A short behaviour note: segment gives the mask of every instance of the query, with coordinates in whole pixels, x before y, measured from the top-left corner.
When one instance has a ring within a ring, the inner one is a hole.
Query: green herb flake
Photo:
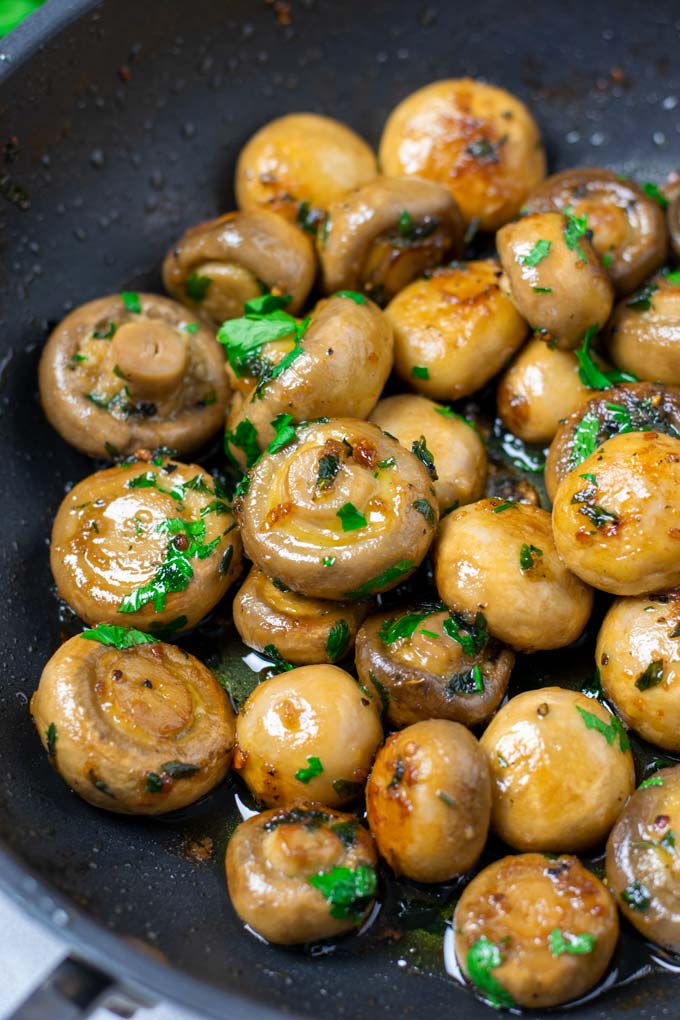
[[[626,306],[634,309],[638,311],[647,311],[651,309],[653,295],[658,291],[658,285],[653,282],[648,282],[641,287],[636,293],[626,301]]]
[[[588,518],[595,527],[599,530],[610,527],[616,527],[619,523],[619,518],[616,513],[601,506],[583,502],[579,508],[578,512]],[[578,493],[572,498],[572,502],[581,502],[576,497]]]
[[[408,639],[412,636],[419,625],[421,623],[431,615],[431,612],[408,614],[393,620],[386,619],[378,632],[378,637],[387,645],[392,644],[398,640]]]
[[[270,423],[275,430],[276,435],[273,440],[268,444],[267,449],[269,453],[276,453],[295,440],[296,436],[296,427],[292,423],[293,420],[291,414],[279,413]]]
[[[505,511],[516,506],[516,503],[513,501],[505,501],[500,504],[493,507],[492,510],[493,513],[497,514]]]
[[[465,655],[473,657],[481,653],[486,646],[488,638],[487,620],[481,611],[476,614],[474,624],[470,624],[462,614],[451,611],[449,617],[443,622],[442,629],[449,637],[461,645]]]
[[[299,203],[296,218],[297,224],[307,233],[316,236],[319,225],[323,218],[323,212],[312,207],[310,202],[306,200]]]
[[[649,664],[641,675],[636,679],[635,684],[636,688],[641,691],[646,691],[653,687],[660,685],[663,681],[664,677],[664,665],[663,660],[655,660],[649,663]]]
[[[188,763],[173,760],[165,763],[161,767],[162,773],[170,776],[173,780],[191,777],[201,770],[198,766]]]
[[[517,261],[521,265],[529,267],[535,267],[549,255],[551,248],[551,243],[549,240],[539,239],[533,246],[530,252],[526,255],[520,256]]]
[[[621,900],[632,909],[638,911],[643,911],[647,910],[651,903],[651,894],[645,885],[637,879],[628,884],[621,894]]]
[[[608,745],[613,745],[618,738],[620,751],[624,753],[630,749],[630,741],[626,731],[617,717],[611,715],[610,722],[606,722],[596,715],[587,711],[580,706],[576,706],[577,710],[581,716],[587,728],[597,730],[606,740]]]
[[[674,286],[680,285],[680,269],[676,269],[676,270],[664,272],[663,274],[665,282]]]
[[[110,646],[119,649],[126,649],[131,647],[157,642],[157,638],[135,628],[128,628],[111,624],[99,623],[94,628],[83,631],[80,636],[85,639],[98,642],[106,646]]]
[[[551,953],[554,957],[558,957],[566,953],[573,955],[585,955],[591,953],[595,947],[596,939],[593,935],[588,933],[574,934],[563,932],[558,928],[554,928],[551,932],[549,938],[549,942]]]
[[[455,799],[445,792],[441,790],[437,790],[436,796],[449,808],[454,808],[456,805]]]
[[[412,442],[411,451],[423,464],[428,472],[432,480],[436,481],[438,477],[432,453],[427,447],[425,436],[421,436],[419,439]]]
[[[667,208],[669,204],[669,200],[663,193],[657,184],[648,181],[642,183],[641,188],[643,192],[663,209]]]
[[[200,274],[195,271],[187,278],[185,285],[186,293],[190,300],[196,303],[201,303],[205,298],[212,282],[211,278]]]
[[[580,348],[575,351],[579,366],[579,377],[583,385],[593,389],[602,390],[610,388],[613,384],[621,382],[638,382],[637,376],[630,373],[618,370],[602,371],[594,361],[590,352],[591,343],[598,332],[599,326],[595,324],[589,327],[586,331]]]
[[[414,510],[421,514],[429,525],[434,525],[436,521],[436,512],[433,506],[425,499],[419,499],[414,501],[412,505]]]
[[[93,338],[98,339],[107,340],[111,339],[115,334],[117,327],[115,323],[110,320],[106,331],[98,330],[93,331]]]
[[[225,432],[225,452],[229,455],[229,445],[239,449],[245,454],[247,468],[252,467],[259,459],[261,452],[259,447],[257,430],[249,419],[246,418],[239,422],[235,430]]]
[[[416,379],[420,379],[427,380],[430,378],[429,368],[426,366],[413,366],[411,370],[411,377]]]
[[[569,210],[565,209],[564,214],[567,220],[567,226],[565,227],[564,234],[565,243],[570,250],[577,252],[582,261],[587,262],[587,257],[580,243],[582,237],[584,237],[588,228],[587,215],[580,217],[575,215]]]
[[[359,864],[355,870],[345,867],[335,867],[329,871],[310,876],[307,881],[317,889],[331,905],[330,914],[337,919],[345,919],[352,916],[358,921],[365,912],[371,901],[375,897],[377,889],[377,876],[374,868],[368,865]]]
[[[57,730],[55,725],[52,721],[46,729],[45,734],[47,752],[49,757],[54,758],[56,753],[56,745],[58,737]]]
[[[604,269],[609,270],[612,264],[613,260],[613,255],[610,253],[606,253],[602,255],[601,260]]]
[[[358,530],[367,526],[367,521],[365,516],[349,501],[337,511],[336,516],[341,522],[343,532]]]
[[[362,294],[355,291],[347,290],[340,290],[333,296],[350,299],[357,305],[364,305],[368,304],[367,298]]]
[[[543,556],[543,551],[533,545],[522,544],[519,557],[520,567],[523,572],[533,569],[536,564],[536,559]]]
[[[594,453],[598,446],[599,422],[597,415],[592,412],[587,412],[580,421],[574,432],[570,464],[572,468],[577,466]]]
[[[481,936],[468,950],[466,958],[466,968],[470,979],[474,986],[480,991],[491,1006],[498,1009],[515,1007],[515,1003],[512,997],[499,981],[493,976],[492,971],[500,966],[502,962],[501,950],[485,936]]]
[[[532,290],[537,293],[552,294],[552,288],[548,287],[532,286]]]
[[[345,847],[349,848],[353,846],[356,840],[356,831],[358,823],[351,820],[341,822],[337,822],[331,825],[330,829],[341,841]]]
[[[378,461],[377,466],[380,470],[394,467],[396,463],[396,459],[393,457],[389,457]]]
[[[357,588],[346,593],[345,598],[355,601],[356,600],[364,599],[380,590],[385,590],[390,587],[402,577],[412,571],[414,567],[414,563],[409,560],[400,560],[381,574],[365,583]]]
[[[181,326],[182,330],[187,333],[191,335],[195,335],[199,329],[199,323],[194,322],[192,323],[186,323]]]
[[[142,310],[139,294],[137,292],[127,291],[120,292],[120,297],[127,311],[136,314],[140,314]]]
[[[336,561],[336,556],[327,556],[322,559],[322,567],[332,567]]]
[[[145,792],[152,794],[157,794],[163,792],[163,778],[157,773],[149,770],[146,774]]]
[[[342,659],[346,654],[348,650],[350,641],[350,630],[346,620],[338,620],[330,629],[326,642],[326,652],[331,662],[334,663]]]
[[[317,471],[316,486],[319,490],[323,491],[331,488],[341,468],[341,464],[339,458],[333,454],[322,454],[319,458]]]
[[[654,786],[664,786],[662,777],[656,775],[652,775],[652,776],[644,780],[639,784],[638,789],[639,790],[645,789]]]
[[[578,476],[590,482],[593,486],[597,487],[597,482],[596,475],[592,473],[585,473]]]
[[[299,769],[295,774],[295,778],[302,783],[307,784],[313,779],[321,775],[324,771],[322,764],[319,758],[315,756],[307,756],[307,767]]]
[[[412,233],[414,224],[411,214],[405,209],[403,209],[400,214],[398,224],[399,235],[403,238],[408,239]]]

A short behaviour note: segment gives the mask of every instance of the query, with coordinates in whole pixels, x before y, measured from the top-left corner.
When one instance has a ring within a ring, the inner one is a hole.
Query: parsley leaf
[[[569,209],[565,208],[564,213],[567,220],[567,225],[564,230],[564,238],[567,246],[571,251],[575,250],[583,261],[587,261],[587,257],[580,243],[580,239],[586,234],[588,228],[587,219],[587,215],[580,217],[576,216]]]
[[[119,294],[125,307],[130,313],[141,314],[141,304],[138,292],[124,291]],[[114,334],[110,332],[112,324],[110,322],[109,332],[110,333],[98,338],[108,338]],[[115,325],[113,331],[115,333]]]
[[[279,673],[292,670],[294,667],[291,663],[284,659],[274,644],[267,644],[263,650],[263,655],[270,659],[275,667],[276,667]]]
[[[55,724],[52,721],[48,726],[45,732],[45,736],[47,752],[49,757],[54,757],[56,752],[56,745],[58,736]]]
[[[519,559],[520,567],[523,572],[533,569],[536,564],[536,557],[543,557],[543,551],[533,545],[524,544],[521,546]]]
[[[581,716],[587,728],[597,730],[606,740],[608,745],[613,745],[618,738],[621,753],[626,752],[630,747],[630,741],[626,732],[619,719],[615,716],[611,716],[609,724],[596,715],[587,711],[580,706],[576,706],[577,710]]]
[[[428,524],[432,525],[435,523],[436,515],[434,508],[426,499],[417,499],[412,504],[413,508],[423,516]]]
[[[148,471],[130,479],[127,483],[126,487],[131,489],[142,488],[154,488],[158,491],[170,496],[178,502],[182,502],[184,497],[184,486],[175,486],[171,489],[166,489],[159,485],[159,477],[154,471]]]
[[[641,184],[641,188],[644,193],[655,201],[660,207],[664,209],[668,207],[669,201],[657,184],[648,181]]]
[[[332,487],[334,481],[341,467],[339,458],[333,454],[322,454],[318,462],[318,466],[316,482],[316,487],[322,491]]]
[[[512,1008],[515,1004],[512,997],[498,980],[491,972],[502,964],[501,950],[485,936],[481,936],[468,950],[466,958],[466,969],[473,984],[485,997],[494,1008]]]
[[[551,249],[551,242],[548,240],[540,239],[534,245],[530,252],[526,255],[520,256],[517,261],[522,265],[529,267],[535,267],[547,257]]]
[[[245,303],[244,316],[224,322],[217,333],[217,340],[224,345],[230,366],[238,377],[255,373],[261,378],[258,388],[280,375],[301,352],[300,342],[309,323],[309,318],[300,322],[283,309],[290,303],[291,297],[266,294]],[[253,365],[253,357],[265,344],[291,336],[296,344],[275,367],[270,363]]]
[[[637,789],[640,790],[653,786],[664,786],[662,777],[656,775],[652,775],[652,776],[642,781],[639,785]]]
[[[601,390],[606,389],[619,382],[638,382],[637,377],[631,373],[615,370],[605,372],[600,369],[594,361],[590,352],[590,345],[599,328],[597,324],[589,327],[584,336],[581,347],[575,351],[579,365],[579,377],[582,383],[589,388]]]
[[[336,515],[341,521],[343,532],[358,530],[367,526],[367,521],[365,516],[349,501],[337,511]]]
[[[414,566],[413,562],[408,560],[400,560],[381,574],[346,594],[345,598],[352,600],[364,599],[380,590],[384,590],[392,586],[404,575],[411,572]]]
[[[577,466],[595,452],[598,446],[599,420],[596,414],[589,411],[583,417],[574,431],[570,464],[572,468]]]
[[[225,451],[231,457],[228,447],[233,446],[244,453],[246,460],[246,468],[252,467],[258,460],[261,454],[258,441],[258,434],[256,428],[249,419],[246,418],[239,422],[236,428],[233,432],[226,430],[224,439]]]
[[[576,935],[566,932],[563,933],[559,928],[554,928],[551,932],[549,938],[550,949],[553,957],[559,957],[565,953],[575,955],[582,955],[592,953],[597,939],[592,934],[584,933]]]
[[[636,688],[643,692],[662,683],[664,676],[664,664],[662,659],[653,661],[649,664],[641,675],[636,679],[635,684]]]
[[[124,597],[119,606],[118,611],[122,613],[131,613],[136,612],[148,603],[153,602],[155,612],[161,612],[165,607],[167,595],[185,590],[194,576],[193,568],[186,557],[170,542],[166,558],[150,581],[136,589]]]
[[[334,296],[346,298],[351,300],[356,304],[360,305],[364,304],[364,305],[368,304],[368,300],[363,294],[349,290],[343,290],[336,292]]]
[[[398,230],[400,235],[404,238],[408,238],[412,232],[413,226],[413,219],[409,212],[405,209],[403,209],[400,214],[398,224]]]
[[[658,285],[652,281],[645,284],[626,301],[626,306],[639,311],[648,311],[652,306],[652,298],[658,289]]]
[[[344,657],[347,652],[350,641],[350,632],[348,624],[345,620],[338,620],[330,629],[326,642],[326,652],[331,662],[335,663]]]
[[[291,414],[280,413],[270,422],[276,433],[274,439],[268,444],[267,449],[269,453],[275,453],[282,449],[296,439],[296,428],[292,423],[293,420]]]
[[[317,889],[331,905],[330,915],[338,919],[344,919],[353,915],[358,919],[364,913],[377,891],[377,876],[374,868],[368,865],[359,864],[355,870],[345,867],[335,867],[330,871],[310,876],[307,881]]]
[[[378,637],[386,644],[391,644],[398,640],[410,638],[420,624],[432,614],[429,610],[428,612],[409,614],[399,617],[393,620],[386,619],[378,632]]]
[[[426,380],[430,378],[429,369],[427,366],[413,366],[411,370],[411,374],[412,378],[422,379]]]
[[[311,207],[311,203],[306,200],[299,203],[296,218],[296,222],[304,231],[316,237],[316,235],[319,225],[323,219],[324,213],[320,210]]]
[[[427,447],[425,437],[421,436],[418,440],[413,441],[411,451],[423,464],[428,472],[432,480],[436,481],[438,477],[432,453]]]
[[[195,271],[187,278],[185,285],[186,294],[190,299],[196,303],[201,303],[205,298],[212,282],[211,278],[200,274]]]
[[[474,624],[470,624],[462,614],[451,611],[449,618],[444,621],[442,628],[446,634],[461,646],[465,655],[473,657],[481,652],[486,646],[488,639],[488,634],[486,618],[481,611],[476,614]]]
[[[299,769],[295,774],[295,778],[306,785],[313,779],[322,774],[324,771],[322,764],[319,758],[315,756],[307,756],[308,767]]]
[[[639,911],[644,911],[651,905],[651,894],[645,885],[637,879],[628,884],[621,894],[621,899],[625,903],[632,909]]]
[[[88,640],[95,641],[107,646],[111,646],[120,649],[126,649],[134,646],[157,642],[158,638],[154,637],[135,628],[128,628],[111,624],[99,623],[94,628],[83,631],[80,636]]]

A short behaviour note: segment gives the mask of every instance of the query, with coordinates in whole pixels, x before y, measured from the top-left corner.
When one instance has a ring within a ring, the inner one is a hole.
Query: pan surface
[[[188,225],[232,208],[231,182],[237,153],[251,133],[266,120],[292,110],[315,110],[343,119],[375,144],[388,111],[409,92],[433,79],[468,74],[486,77],[527,100],[545,135],[551,169],[600,163],[655,181],[677,165],[680,122],[679,10],[673,0],[642,6],[635,0],[611,3],[485,2],[292,0],[290,5],[259,0],[103,0],[52,0],[6,41],[0,54],[0,454],[4,528],[0,557],[4,587],[0,604],[0,839],[0,881],[29,908],[69,937],[82,954],[114,974],[215,1017],[268,1017],[266,1007],[299,1016],[435,1018],[452,1008],[471,1020],[492,1014],[445,974],[440,937],[423,918],[438,911],[425,895],[403,907],[403,938],[369,937],[370,952],[351,939],[327,953],[274,950],[244,933],[229,904],[220,863],[233,817],[234,788],[227,785],[179,817],[151,820],[109,816],[79,801],[51,770],[31,725],[27,704],[44,664],[59,642],[61,628],[48,564],[47,541],[52,517],[68,486],[91,471],[91,463],[67,447],[44,421],[36,393],[36,361],[50,326],[78,303],[121,289],[160,290],[159,265],[166,248]],[[629,942],[617,976],[631,979],[571,1012],[584,1020],[619,1013],[649,1020],[674,1007],[680,980]],[[589,667],[577,650],[565,659],[566,678],[580,680]],[[538,656],[520,683],[552,682]],[[163,966],[128,939],[153,945],[172,966]]]

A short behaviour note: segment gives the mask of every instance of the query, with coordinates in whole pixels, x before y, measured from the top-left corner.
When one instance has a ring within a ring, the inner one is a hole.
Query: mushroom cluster
[[[680,271],[666,261],[680,255],[680,178],[637,184],[605,168],[576,168],[548,177],[539,127],[520,99],[493,85],[460,78],[432,83],[401,101],[386,122],[378,154],[348,126],[316,113],[287,114],[261,127],[243,148],[235,171],[236,209],[187,229],[166,255],[161,271],[168,297],[125,291],[81,305],[55,328],[42,353],[38,382],[45,414],[64,439],[86,454],[111,461],[70,488],[53,519],[50,560],[58,595],[86,626],[53,652],[32,700],[32,714],[52,767],[73,790],[94,807],[132,814],[169,813],[212,792],[231,768],[243,815],[228,841],[225,870],[232,907],[250,931],[273,943],[293,946],[361,931],[375,921],[383,882],[460,885],[450,940],[464,979],[493,1007],[548,1008],[590,993],[609,968],[619,935],[618,907],[643,936],[670,952],[680,952],[676,827],[680,825],[680,764],[669,758],[636,789],[636,734],[668,755],[680,755]],[[602,608],[593,683],[555,686],[550,664],[586,638],[597,593]],[[606,885],[576,857],[606,850]],[[232,666],[239,657],[250,681],[237,691]],[[494,861],[490,832],[514,853]],[[528,680],[531,657],[540,661],[540,681]]]

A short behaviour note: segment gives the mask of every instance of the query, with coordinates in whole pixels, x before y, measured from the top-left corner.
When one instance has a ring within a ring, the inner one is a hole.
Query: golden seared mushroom
[[[268,209],[297,224],[310,233],[323,228],[324,214],[328,207],[352,189],[367,183],[378,173],[375,154],[363,139],[343,123],[331,118],[311,113],[294,113],[276,119],[268,123],[253,135],[241,151],[236,168],[235,189],[238,205],[243,210]]]
[[[511,299],[520,313],[532,326],[536,335],[552,347],[567,350],[577,347],[588,329],[603,327],[609,318],[614,298],[612,284],[590,244],[587,234],[587,218],[550,212],[526,216],[505,226],[498,232],[496,240],[501,264],[506,275]]]
[[[401,727],[426,719],[443,718],[471,726],[487,721],[499,705],[505,693],[514,661],[514,653],[489,636],[482,613],[471,626],[465,619],[438,606],[425,606],[406,611],[383,612],[370,617],[359,630],[356,642],[356,666],[359,677],[368,689],[375,687],[383,696],[387,718],[391,725]]]
[[[642,379],[673,385],[680,385],[680,269],[665,274],[661,274],[649,281],[638,291],[617,305],[606,333],[608,354],[618,366]]]
[[[465,78],[433,82],[408,96],[392,112],[385,126],[379,147],[379,161],[383,173],[393,176],[416,176],[435,181],[449,189],[458,203],[467,223],[477,222],[483,231],[495,231],[518,213],[527,196],[545,178],[545,155],[537,125],[526,106],[512,94],[495,86]]]
[[[59,594],[87,624],[104,622],[174,633],[195,626],[220,600],[240,571],[241,541],[219,483],[195,464],[180,464],[159,456],[150,462],[140,461],[100,471],[79,482],[65,497],[56,516],[51,535],[50,564]]]
[[[367,814],[370,827],[380,852],[395,873],[420,882],[443,882],[464,874],[477,862],[486,841],[489,825],[491,797],[488,768],[477,741],[470,731],[458,723],[442,719],[432,719],[418,722],[389,737],[377,756],[366,789]]]
[[[312,942],[345,934],[359,927],[371,910],[377,891],[377,856],[371,835],[354,816],[331,810],[318,803],[300,801],[291,805],[262,812],[239,825],[229,841],[226,856],[226,873],[232,905],[243,922],[272,943],[287,945]]]
[[[287,316],[277,300],[266,299],[246,308],[246,317],[224,324],[218,335],[227,352],[230,373],[236,391],[227,422],[227,442],[230,453],[242,467],[250,467],[260,451],[272,445],[274,449],[294,434],[293,426],[302,421],[320,418],[354,417],[366,418],[375,405],[391,371],[393,360],[393,337],[391,325],[376,305],[357,293],[346,292],[321,301],[302,324]],[[250,307],[272,308],[257,317],[248,318]],[[292,332],[276,340],[276,334],[285,331],[287,324]]]
[[[561,561],[553,539],[550,514],[539,507],[492,498],[483,500],[453,512],[442,521],[434,551],[436,584],[441,597],[449,608],[472,621],[480,610],[487,619],[489,633],[519,651],[526,652],[563,647],[579,637],[589,618],[593,601],[592,590],[569,571]]]
[[[619,433],[656,431],[680,438],[680,390],[646,382],[614,386],[594,395],[560,423],[548,453],[545,470],[545,480],[548,496],[554,502],[559,483],[569,471],[574,470],[606,440]]]
[[[415,281],[398,294],[384,311],[394,329],[395,343],[395,370],[399,377],[420,392],[436,400],[453,400],[475,392],[497,373],[521,345],[527,334],[528,327],[500,286],[501,269],[493,259],[465,263],[433,271],[428,278]]]
[[[230,767],[234,742],[234,715],[228,699],[209,669],[185,651],[135,629],[102,624],[65,642],[46,664],[31,703],[32,717],[53,765],[67,784],[87,802],[114,812],[137,814],[158,814],[184,807],[205,795],[223,779]]]
[[[314,281],[316,269],[312,244],[304,233],[275,214],[262,210],[248,212],[233,212],[190,228],[167,253],[163,265],[163,282],[168,292],[209,322],[215,324],[241,315],[245,303],[261,295],[263,289],[290,296],[290,311],[297,312],[302,307]]]
[[[680,439],[654,432],[628,432],[609,439],[562,480],[555,495],[553,509],[553,532],[558,553],[568,568],[590,585],[616,595],[635,595],[664,590],[680,585]]]
[[[561,422],[578,409],[594,392],[582,382],[579,373],[579,362],[575,352],[554,349],[538,339],[531,339],[519,352],[501,378],[497,393],[498,412],[507,428],[526,443],[546,443],[553,439]]]
[[[311,598],[289,591],[275,579],[271,580],[261,571],[253,567],[235,598],[233,605],[234,623],[244,643],[260,651],[273,644],[283,659],[295,665],[319,664],[325,662],[334,663],[346,657],[353,649],[357,631],[368,611],[368,602],[343,603]]]
[[[497,1008],[527,1007],[534,1008],[555,1006],[579,998],[597,984],[607,969],[617,944],[619,928],[616,906],[607,888],[574,857],[564,856],[553,859],[537,852],[502,858],[492,863],[477,875],[464,890],[455,910],[453,922],[456,955],[463,972],[476,990],[489,1004]]]
[[[463,223],[456,201],[445,187],[429,181],[405,177],[398,178],[378,177],[330,205],[323,230],[317,235],[317,249],[322,269],[324,289],[328,293],[346,289],[364,291],[380,304],[388,301],[416,277],[450,257],[460,256],[463,248]]]
[[[680,753],[680,591],[674,590],[666,593],[617,599],[604,618],[597,640],[596,659],[605,696],[628,725],[648,741],[671,752]]]
[[[432,480],[436,473],[431,454],[423,439],[415,443],[411,453],[370,422],[341,418],[299,427],[293,441],[275,453],[266,452],[251,469],[241,492],[233,506],[248,557],[270,577],[275,577],[287,588],[310,597],[346,601],[360,600],[389,589],[406,579],[423,560],[434,537],[439,516]]]
[[[345,804],[360,793],[383,737],[378,699],[373,697],[348,673],[336,666],[321,664],[292,669],[259,684],[250,695],[237,718],[237,749],[233,765],[258,801],[269,806],[284,805],[299,798],[307,797],[333,807]]]
[[[178,303],[155,295],[126,292],[89,302],[70,313],[52,333],[42,353],[39,370],[40,399],[47,418],[64,439],[83,452],[96,458],[129,455],[142,446],[152,449],[163,445],[184,453],[202,446],[223,424],[230,389],[224,373],[224,356],[213,336]]]
[[[667,215],[667,224],[670,237],[671,248],[676,259],[680,259],[680,175],[676,175],[671,194],[668,200]]]
[[[446,406],[441,406],[422,396],[407,394],[384,398],[378,402],[369,418],[386,432],[396,438],[408,449],[423,436],[432,454],[438,476],[433,485],[440,511],[444,512],[479,499],[483,493],[486,478],[487,458],[485,445],[475,425]]]
[[[661,206],[632,181],[604,168],[582,167],[569,169],[550,176],[531,193],[523,208],[529,213],[570,212],[577,218],[587,217],[588,230],[592,233],[591,244],[620,296],[630,293],[663,264],[667,253],[668,235]]]
[[[606,871],[608,885],[624,915],[643,936],[674,953],[680,953],[680,858],[678,846],[680,834],[680,766],[659,770],[643,782],[628,802],[612,831],[607,844]]]
[[[525,692],[511,699],[492,720],[481,738],[481,746],[486,755],[492,780],[492,826],[501,839],[516,849],[552,852],[579,852],[589,849],[606,838],[635,784],[635,769],[628,736],[620,721],[597,701],[575,691],[552,687]]]

